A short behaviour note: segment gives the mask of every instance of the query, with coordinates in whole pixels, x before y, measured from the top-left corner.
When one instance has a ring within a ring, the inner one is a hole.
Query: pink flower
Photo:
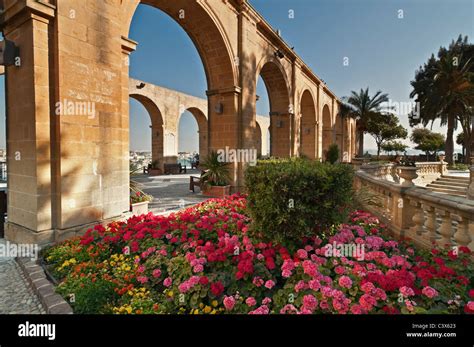
[[[312,313],[317,307],[318,306],[318,302],[316,298],[313,295],[309,294],[310,295],[305,295],[303,298],[303,307],[307,309]]]
[[[226,310],[230,311],[234,308],[235,304],[235,300],[233,296],[225,296],[223,302],[226,309]]]
[[[172,281],[171,277],[167,277],[163,282],[163,285],[166,287],[170,287],[172,285]]]
[[[295,306],[291,304],[288,304],[284,306],[280,311],[281,314],[292,313],[298,313],[298,311]]]
[[[359,304],[367,311],[368,311],[372,310],[373,306],[375,306],[377,303],[376,299],[372,296],[368,294],[365,294],[361,296],[359,300]]]
[[[309,288],[315,291],[319,290],[321,287],[321,285],[319,281],[315,279],[308,281]]]
[[[302,280],[300,280],[295,286],[294,288],[296,292],[298,292],[305,289],[306,287],[306,283]]]
[[[266,297],[262,300],[262,304],[265,305],[267,305],[271,303],[272,301],[272,299],[268,297]]]
[[[153,277],[158,278],[160,277],[162,273],[160,269],[155,269],[152,273]]]
[[[289,270],[283,270],[282,273],[282,277],[287,278],[289,278],[292,274],[293,273]]]
[[[308,255],[307,251],[303,249],[299,249],[296,253],[297,257],[301,259],[305,259],[309,256]]]
[[[264,284],[264,280],[260,277],[254,277],[253,282],[254,285],[258,287],[262,286]]]
[[[405,297],[407,297],[414,296],[415,294],[412,288],[405,286],[399,288],[401,294]]]
[[[255,298],[251,297],[248,297],[245,302],[246,302],[246,304],[250,307],[255,306],[257,302]]]
[[[269,308],[265,305],[263,305],[258,308],[254,310],[249,312],[249,314],[269,314]]]
[[[148,277],[144,276],[138,276],[137,279],[141,284],[147,283],[148,281]]]
[[[305,260],[302,264],[303,268],[305,274],[307,274],[312,277],[314,277],[318,274],[317,267],[313,262],[309,260]]]
[[[431,298],[430,299],[435,297],[438,296],[438,292],[433,288],[429,286],[427,286],[422,289],[422,294],[423,294],[429,298]]]
[[[275,282],[272,280],[267,280],[265,283],[265,287],[269,289],[271,289],[275,286]]]
[[[373,291],[375,288],[375,287],[372,282],[365,282],[367,283],[362,284],[361,288],[365,293],[369,293]]]
[[[195,265],[193,269],[194,273],[199,273],[203,271],[204,269],[203,265],[199,264],[198,264],[196,265]]]
[[[264,260],[265,258],[265,256],[264,255],[260,253],[260,254],[257,255],[257,259],[260,261]]]
[[[334,270],[335,270],[336,274],[341,275],[345,273],[345,271],[344,267],[340,266],[336,266]]]
[[[191,288],[188,282],[184,282],[182,283],[178,286],[178,290],[182,293],[185,293],[191,289]]]
[[[351,306],[350,310],[352,314],[363,314],[364,312],[363,308],[361,308],[363,307],[357,304],[355,304]]]
[[[338,282],[341,287],[346,288],[351,288],[352,284],[352,280],[347,276],[341,276]]]

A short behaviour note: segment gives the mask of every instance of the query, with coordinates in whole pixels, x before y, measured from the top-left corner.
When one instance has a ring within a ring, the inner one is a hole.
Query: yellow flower
[[[210,312],[211,315],[215,315],[217,312],[215,309]]]
[[[203,311],[205,314],[209,314],[212,310],[213,309],[209,306],[206,306]]]
[[[132,313],[132,309],[129,305],[126,309],[127,313],[130,314]]]
[[[193,312],[194,315],[195,313],[195,315],[199,314],[199,310],[197,309],[196,308]]]
[[[199,308],[203,308],[204,306],[203,302],[202,304],[201,302],[199,305]]]
[[[218,301],[217,300],[213,300],[211,303],[211,304],[213,307],[217,307],[218,305]]]

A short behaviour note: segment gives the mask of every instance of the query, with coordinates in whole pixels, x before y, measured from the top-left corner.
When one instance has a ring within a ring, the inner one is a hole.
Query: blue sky
[[[380,89],[389,94],[391,100],[398,102],[409,101],[410,81],[414,76],[415,70],[442,46],[446,46],[460,34],[469,35],[471,43],[474,36],[474,0],[250,0],[252,4],[275,29],[280,29],[283,37],[313,70],[340,97],[347,95],[352,91],[369,86],[372,93]],[[139,42],[138,50],[131,55],[131,76],[149,82],[185,92],[196,96],[205,97],[206,85],[205,73],[199,56],[192,42],[181,27],[161,11],[147,6],[140,6],[135,15],[129,36]],[[148,150],[150,146],[149,129],[150,119],[144,108],[138,102],[131,100],[131,148]],[[197,149],[197,125],[191,114],[183,114],[180,124],[180,150],[192,151]],[[0,79],[0,147],[4,147],[5,140],[4,129],[5,125],[4,116],[3,77]],[[268,99],[263,83],[259,82],[257,93],[261,96],[256,108],[259,114],[268,114]],[[375,143],[366,135],[366,147],[373,148]],[[402,124],[408,127],[406,116],[401,115]],[[349,65],[344,67],[343,58],[349,58]],[[403,19],[399,18],[399,10],[403,10]],[[294,18],[289,18],[290,9],[294,14]],[[446,131],[435,126],[434,130]]]

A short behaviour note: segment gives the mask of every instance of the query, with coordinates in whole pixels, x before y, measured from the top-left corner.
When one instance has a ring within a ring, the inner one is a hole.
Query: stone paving
[[[197,186],[195,194],[189,191],[189,176],[194,176],[199,177],[200,173],[195,170],[188,170],[188,174],[154,176],[138,175],[132,178],[132,179],[144,185],[141,188],[144,192],[154,197],[153,201],[149,206],[149,211],[156,213],[165,213],[169,211],[181,209],[185,207],[191,206],[201,202],[210,198],[201,194],[200,190]]]
[[[0,257],[0,314],[44,314],[45,312],[41,304],[26,280],[20,268],[15,259]],[[5,244],[5,240],[0,238],[0,244]]]

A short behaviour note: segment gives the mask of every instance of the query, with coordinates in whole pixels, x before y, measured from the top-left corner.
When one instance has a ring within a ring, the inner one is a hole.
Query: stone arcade
[[[330,143],[338,143],[342,158],[349,162],[355,150],[354,138],[355,122],[337,117],[339,100],[324,83],[245,0],[114,0],[106,1],[84,0],[0,0],[2,30],[5,38],[20,48],[22,66],[6,66],[8,171],[8,218],[6,238],[13,241],[46,244],[69,237],[95,223],[119,219],[129,208],[129,55],[136,49],[136,43],[128,38],[130,23],[139,3],[150,5],[167,13],[188,33],[201,56],[207,79],[207,133],[202,145],[203,153],[227,147],[237,149],[256,148],[259,140],[256,116],[256,82],[261,75],[269,91],[270,111],[271,154],[280,157],[303,155],[312,159],[321,159]],[[55,116],[55,104],[62,100],[77,102],[94,102],[96,116],[79,115]],[[235,192],[242,187],[246,163],[234,163],[232,185]],[[21,153],[20,160],[15,160],[15,153]]]

